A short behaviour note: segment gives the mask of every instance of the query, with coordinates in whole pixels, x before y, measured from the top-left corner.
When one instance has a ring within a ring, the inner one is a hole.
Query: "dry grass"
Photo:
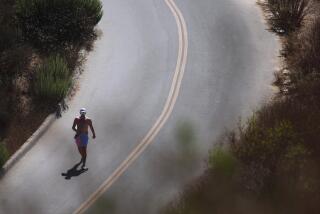
[[[14,152],[18,150],[22,145],[38,128],[50,112],[44,109],[40,108],[34,108],[28,115],[24,116],[19,115],[15,115],[11,118],[10,119],[10,123],[7,129],[6,136],[6,144],[8,151],[10,155],[14,154]]]

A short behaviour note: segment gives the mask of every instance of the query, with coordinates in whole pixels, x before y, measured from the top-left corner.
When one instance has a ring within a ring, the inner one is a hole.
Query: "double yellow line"
[[[142,140],[133,150],[127,157],[117,168],[99,187],[96,191],[92,193],[86,201],[82,203],[76,211],[74,211],[74,214],[78,214],[83,213],[103,194],[109,189],[112,185],[126,170],[141,154],[154,139],[166,122],[171,114],[177,99],[180,90],[182,79],[184,75],[187,60],[188,42],[188,37],[186,23],[183,16],[181,12],[173,0],[165,0],[165,2],[174,16],[178,29],[179,43],[179,47],[176,67],[175,70],[170,90],[165,104],[162,112],[155,123]]]

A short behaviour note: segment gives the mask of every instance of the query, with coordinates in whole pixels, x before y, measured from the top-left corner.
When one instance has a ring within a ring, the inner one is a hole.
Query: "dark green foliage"
[[[231,152],[226,149],[225,149],[218,147],[216,148],[214,148],[209,154],[209,169],[213,170],[213,171],[218,173],[224,176],[229,177],[233,175],[235,171],[236,165],[236,160],[233,156]]]
[[[266,0],[261,4],[266,12],[268,21],[270,26],[270,30],[280,35],[287,35],[296,30],[300,27],[306,14],[306,10],[308,5],[309,0]]]
[[[248,164],[255,162],[257,162],[262,165],[271,169],[275,167],[279,160],[279,158],[285,152],[287,147],[293,144],[299,143],[299,140],[294,131],[292,125],[289,121],[281,121],[276,124],[272,127],[267,127],[261,122],[256,119],[256,117],[252,117],[248,123],[246,128],[241,132],[239,141],[242,143],[238,145],[234,151],[238,158]]]
[[[65,97],[72,83],[71,77],[71,73],[67,66],[66,62],[59,56],[51,56],[41,65],[37,68],[36,73],[34,84],[34,89],[37,97],[43,101],[57,102]]]
[[[14,12],[13,8],[14,0],[2,0],[0,7],[0,88],[4,89],[5,87],[10,86],[12,78],[19,72],[21,68],[28,60],[28,51],[26,47],[22,47],[21,42],[21,34],[19,29],[16,25],[14,19]]]
[[[94,26],[99,22],[102,16],[102,3],[98,0],[17,0],[17,18],[26,39],[32,43],[36,47],[43,51],[58,50],[65,47],[81,43],[88,39],[93,33]]]
[[[8,159],[9,158],[9,154],[6,148],[6,147],[3,142],[0,142],[0,168],[3,166]]]

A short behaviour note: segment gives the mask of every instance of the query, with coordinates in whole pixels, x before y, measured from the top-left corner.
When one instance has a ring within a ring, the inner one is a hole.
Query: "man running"
[[[76,133],[74,138],[78,148],[78,150],[81,155],[81,160],[79,164],[82,163],[82,169],[86,169],[85,167],[87,154],[86,149],[87,151],[87,145],[89,140],[88,133],[88,128],[89,126],[93,135],[92,138],[95,139],[96,137],[94,129],[92,123],[91,119],[87,118],[86,117],[86,110],[85,108],[81,108],[80,111],[80,116],[79,118],[75,118],[73,124],[72,128]]]

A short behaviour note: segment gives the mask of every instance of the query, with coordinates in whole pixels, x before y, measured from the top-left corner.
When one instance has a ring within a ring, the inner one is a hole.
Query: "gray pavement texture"
[[[49,213],[72,213],[112,172],[125,158],[151,127],[160,113],[168,95],[177,56],[178,42],[175,20],[163,0],[104,0],[104,16],[98,27],[102,32],[102,36],[95,44],[94,51],[89,54],[84,70],[79,83],[80,88],[63,117],[55,122],[39,141],[0,181],[0,213]],[[87,213],[158,213],[160,209],[179,194],[185,184],[203,171],[205,164],[204,160],[215,139],[227,128],[232,128],[240,116],[245,117],[272,95],[270,84],[273,77],[273,71],[277,61],[278,44],[274,36],[267,32],[259,9],[253,0],[176,0],[186,20],[189,34],[189,49],[188,62],[180,94],[172,115],[153,143],[111,188]],[[87,107],[89,117],[93,120],[98,139],[92,140],[88,148],[88,164],[89,170],[78,176],[66,180],[61,174],[74,166],[81,159],[75,146],[71,129],[72,122],[80,107]]]

